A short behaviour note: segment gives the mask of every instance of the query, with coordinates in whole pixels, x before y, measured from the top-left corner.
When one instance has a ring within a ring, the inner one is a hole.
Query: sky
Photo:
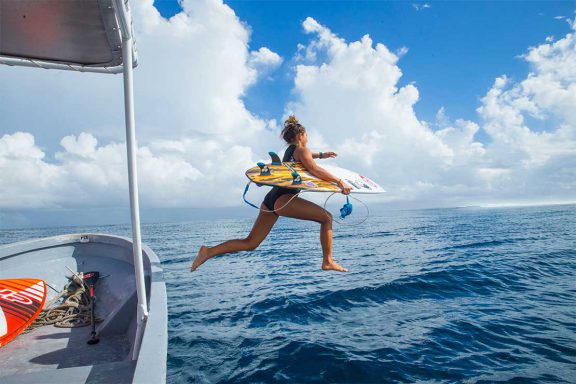
[[[146,0],[131,2],[139,61],[134,74],[141,206],[145,212],[162,212],[162,219],[226,216],[226,212],[242,212],[246,170],[273,150],[280,153],[286,147],[278,137],[284,119],[293,112],[308,129],[312,150],[338,152],[334,164],[358,171],[378,181],[389,193],[364,199],[370,206],[405,207],[442,207],[569,203],[576,202],[576,84],[575,1],[289,1]],[[0,76],[0,227],[27,226],[40,217],[46,223],[73,222],[74,212],[93,212],[92,217],[113,209],[124,212],[128,203],[121,75],[100,75],[2,66]],[[266,190],[254,187],[249,198],[257,203]],[[308,193],[307,198],[322,204],[326,196]]]

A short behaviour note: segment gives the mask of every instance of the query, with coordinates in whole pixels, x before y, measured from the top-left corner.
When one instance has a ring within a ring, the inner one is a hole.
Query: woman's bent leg
[[[307,200],[296,197],[288,204],[288,200],[294,196],[291,195],[283,195],[275,202],[275,208],[278,215],[298,219],[314,221],[321,224],[320,233],[320,239],[323,255],[322,269],[327,270],[334,270],[343,272],[347,272],[347,269],[341,266],[333,260],[332,253],[332,215],[321,207]],[[284,208],[278,209],[284,206]]]
[[[192,265],[191,270],[192,271],[196,270],[199,266],[209,259],[222,254],[243,251],[252,250],[258,247],[260,244],[267,236],[279,217],[275,213],[265,212],[261,210],[255,222],[249,235],[244,239],[236,239],[227,241],[213,247],[201,246],[197,256]],[[262,205],[261,208],[268,209]]]

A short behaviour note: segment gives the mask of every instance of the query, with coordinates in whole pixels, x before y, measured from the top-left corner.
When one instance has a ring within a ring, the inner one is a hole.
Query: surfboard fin
[[[269,152],[269,154],[271,158],[271,164],[274,165],[281,165],[282,163],[280,157],[274,152]]]
[[[300,175],[297,172],[293,171],[292,174],[293,179],[292,184],[294,185],[298,185],[302,184],[302,180]]]
[[[266,176],[271,175],[271,172],[269,166],[261,162],[258,162],[257,164],[260,169],[260,175],[262,176]]]

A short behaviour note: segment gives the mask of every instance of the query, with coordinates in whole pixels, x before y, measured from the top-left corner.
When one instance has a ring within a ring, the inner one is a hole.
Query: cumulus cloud
[[[556,42],[549,42],[529,49],[523,57],[531,67],[531,71],[527,78],[519,82],[514,83],[505,76],[498,77],[493,86],[483,99],[478,111],[483,121],[483,127],[493,140],[488,150],[488,161],[495,166],[508,169],[510,173],[506,177],[507,183],[501,192],[509,198],[515,194],[562,198],[574,198],[576,189],[576,116],[573,110],[576,103],[576,44],[573,31]]]
[[[95,137],[88,133],[66,136],[61,140],[62,150],[55,154],[56,161],[47,161],[45,153],[35,144],[32,134],[17,132],[0,138],[0,179],[9,182],[3,184],[0,208],[54,208],[63,207],[70,208],[108,206],[127,201],[126,149],[123,143],[111,143],[100,145]],[[177,141],[160,140],[139,148],[137,155],[140,178],[140,196],[147,207],[220,206],[234,205],[242,188],[242,180],[237,180],[247,167],[253,163],[251,149],[239,145],[227,146],[212,140],[199,141],[186,139]],[[230,189],[221,187],[230,184]],[[237,181],[231,184],[230,180]]]
[[[499,200],[563,201],[573,199],[576,194],[574,157],[576,158],[575,115],[571,110],[576,103],[576,53],[573,31],[554,43],[550,41],[530,49],[523,57],[533,70],[524,81],[513,83],[505,76],[499,77],[483,99],[478,110],[480,121],[450,120],[441,109],[434,124],[419,120],[413,108],[421,96],[414,85],[398,86],[402,73],[398,63],[400,57],[366,35],[359,41],[347,42],[313,19],[308,17],[303,24],[304,31],[312,36],[309,44],[300,46],[294,89],[295,98],[287,108],[287,113],[296,113],[309,128],[314,140],[339,152],[341,164],[354,164],[386,186],[390,192],[387,198],[394,200],[427,200],[431,203],[468,204]],[[475,136],[481,129],[491,138],[488,143],[480,143]],[[536,123],[549,125],[549,130],[539,131]]]
[[[376,174],[376,170],[386,170],[386,182],[399,185],[419,181],[426,175],[438,168],[453,155],[453,151],[431,130],[416,117],[413,107],[420,97],[417,88],[412,85],[397,87],[402,74],[398,64],[399,57],[382,44],[374,44],[367,34],[359,41],[348,43],[309,17],[303,24],[306,32],[314,34],[314,38],[306,48],[307,52],[296,69],[295,88],[297,99],[290,104],[288,109],[296,114],[309,128],[311,137],[339,152],[342,164],[355,164],[372,174]]]
[[[249,30],[223,1],[211,0],[182,1],[183,11],[168,19],[162,17],[154,7],[152,0],[131,2],[140,64],[135,71],[135,108],[139,148],[138,152],[142,203],[148,206],[219,206],[236,204],[244,181],[243,171],[268,151],[282,145],[277,136],[275,122],[262,119],[245,108],[242,98],[262,73],[270,73],[282,62],[280,56],[265,47],[249,52]],[[25,68],[1,67],[0,72],[0,113],[3,119],[3,134],[0,150],[0,179],[10,181],[11,187],[0,191],[0,206],[4,208],[114,205],[125,202],[127,193],[122,83],[121,75],[105,75]],[[238,186],[224,189],[222,184]]]
[[[516,82],[504,75],[498,77],[478,106],[478,122],[450,118],[442,108],[433,123],[420,120],[413,109],[422,95],[414,84],[399,86],[403,74],[399,63],[407,48],[394,52],[365,34],[359,41],[348,42],[310,17],[302,25],[310,40],[299,45],[295,60],[294,97],[286,107],[286,114],[295,113],[307,127],[315,150],[334,150],[340,154],[335,163],[369,174],[390,192],[383,198],[389,201],[416,201],[430,205],[455,205],[481,203],[574,200],[576,188],[576,116],[571,110],[576,103],[576,66],[574,30],[558,41],[551,37],[522,56],[532,72],[524,79]],[[238,205],[245,180],[244,169],[265,157],[268,150],[281,148],[275,121],[261,118],[244,107],[243,98],[249,88],[264,75],[278,68],[284,59],[267,48],[249,49],[249,30],[226,4],[215,0],[182,1],[183,11],[167,20],[156,11],[151,0],[133,3],[140,62],[135,74],[136,117],[139,134],[138,156],[142,206],[151,207],[205,207]],[[108,206],[127,202],[126,159],[123,132],[123,109],[120,77],[18,68],[0,68],[0,112],[5,130],[0,138],[0,208]],[[482,130],[490,140],[481,143],[476,136]],[[60,144],[49,149],[51,142]]]
[[[0,178],[2,185],[0,203],[3,208],[34,206],[52,205],[54,197],[51,181],[60,174],[59,168],[44,161],[45,153],[35,145],[34,137],[30,133],[17,132],[12,135],[3,135],[0,139]]]
[[[150,137],[161,138],[189,137],[193,135],[218,136],[221,141],[248,143],[247,137],[258,134],[266,129],[267,122],[257,117],[245,108],[242,99],[247,89],[257,78],[257,72],[261,67],[251,65],[256,57],[260,59],[258,63],[269,67],[274,53],[268,50],[261,49],[251,57],[248,47],[250,33],[230,8],[219,0],[182,1],[183,12],[177,14],[168,20],[162,17],[154,7],[152,0],[133,3],[134,15],[137,19],[136,25],[140,63],[137,73],[137,101],[146,108],[138,109],[140,125]]]
[[[257,71],[257,73],[266,73],[272,70],[277,68],[283,61],[281,57],[276,53],[265,47],[261,47],[259,50],[250,52],[249,66]]]

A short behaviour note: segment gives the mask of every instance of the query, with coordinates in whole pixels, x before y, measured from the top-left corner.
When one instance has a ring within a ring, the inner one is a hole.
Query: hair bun
[[[284,123],[284,127],[281,133],[284,140],[288,143],[293,143],[298,134],[303,133],[307,130],[303,127],[300,123],[295,115],[290,115]]]
[[[290,115],[286,121],[285,123],[288,124],[297,124],[298,122],[298,120],[296,116],[294,115]]]

